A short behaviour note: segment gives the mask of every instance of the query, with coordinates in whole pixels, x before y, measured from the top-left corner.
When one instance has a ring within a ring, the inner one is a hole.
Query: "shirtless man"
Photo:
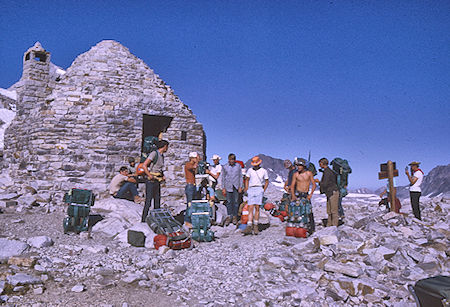
[[[316,187],[316,183],[313,176],[312,172],[306,169],[306,160],[299,158],[301,159],[297,159],[294,163],[297,167],[298,171],[293,175],[292,182],[290,187],[290,191],[292,199],[292,201],[296,201],[298,197],[299,198],[305,198],[310,201],[314,192]],[[308,195],[310,184],[312,184],[311,192]]]
[[[306,160],[296,158],[294,163],[297,167],[298,171],[293,175],[292,182],[290,188],[291,198],[292,202],[296,202],[298,198],[302,202],[302,200],[310,205],[311,199],[316,187],[316,182],[315,182],[313,173],[306,168]],[[308,225],[308,231],[311,235],[314,231],[315,227],[314,217],[312,211],[307,215]],[[309,194],[309,188],[311,184],[312,186],[311,190]]]

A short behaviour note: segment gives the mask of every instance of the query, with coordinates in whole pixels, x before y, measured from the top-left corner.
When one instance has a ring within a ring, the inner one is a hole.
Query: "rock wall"
[[[141,60],[130,53],[128,49],[114,41],[102,41],[85,53],[77,57],[65,74],[55,81],[48,78],[48,65],[38,62],[30,62],[34,67],[24,67],[21,85],[17,87],[18,97],[17,107],[18,115],[6,132],[5,139],[5,159],[8,163],[11,176],[19,184],[29,184],[42,191],[62,193],[72,187],[92,189],[101,194],[105,193],[111,179],[122,165],[126,165],[126,157],[140,155],[144,114],[174,117],[171,124],[163,134],[163,139],[167,139],[170,143],[169,149],[165,156],[167,181],[162,190],[162,201],[172,207],[180,206],[184,199],[184,176],[182,167],[191,151],[203,152],[205,139],[202,125],[198,122],[190,109],[180,101],[171,88]],[[181,137],[186,132],[186,141]]]

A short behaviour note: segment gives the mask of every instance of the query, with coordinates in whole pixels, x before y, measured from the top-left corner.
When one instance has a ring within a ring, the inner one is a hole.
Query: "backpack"
[[[347,160],[339,158],[336,158],[331,161],[332,170],[337,176],[337,184],[339,189],[340,195],[341,198],[346,196],[348,193],[347,189],[348,183],[348,176],[352,171],[352,170]]]
[[[144,139],[141,156],[140,162],[142,163],[146,160],[150,153],[157,150],[157,142],[159,141],[158,137],[152,136],[146,136]],[[156,163],[158,155],[156,155],[152,162],[153,164]]]
[[[206,170],[209,169],[210,165],[208,162],[204,161],[199,161],[197,168],[197,174],[202,175],[206,174]]]
[[[311,162],[306,162],[306,166],[307,170],[312,171],[310,172],[314,175],[312,176],[315,176],[317,175],[317,171],[315,165]]]

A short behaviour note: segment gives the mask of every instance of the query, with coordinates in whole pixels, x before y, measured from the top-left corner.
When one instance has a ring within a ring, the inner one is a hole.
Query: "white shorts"
[[[264,191],[262,187],[251,187],[247,190],[248,198],[248,205],[262,205],[263,195],[264,195]]]

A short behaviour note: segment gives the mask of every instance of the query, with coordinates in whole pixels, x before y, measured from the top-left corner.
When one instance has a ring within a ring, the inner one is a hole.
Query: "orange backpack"
[[[145,163],[139,163],[136,168],[136,171],[137,175],[144,175],[144,171],[143,164]]]
[[[248,222],[248,217],[249,213],[248,208],[248,204],[246,203],[243,208],[242,210],[241,217],[241,224],[247,224]]]

